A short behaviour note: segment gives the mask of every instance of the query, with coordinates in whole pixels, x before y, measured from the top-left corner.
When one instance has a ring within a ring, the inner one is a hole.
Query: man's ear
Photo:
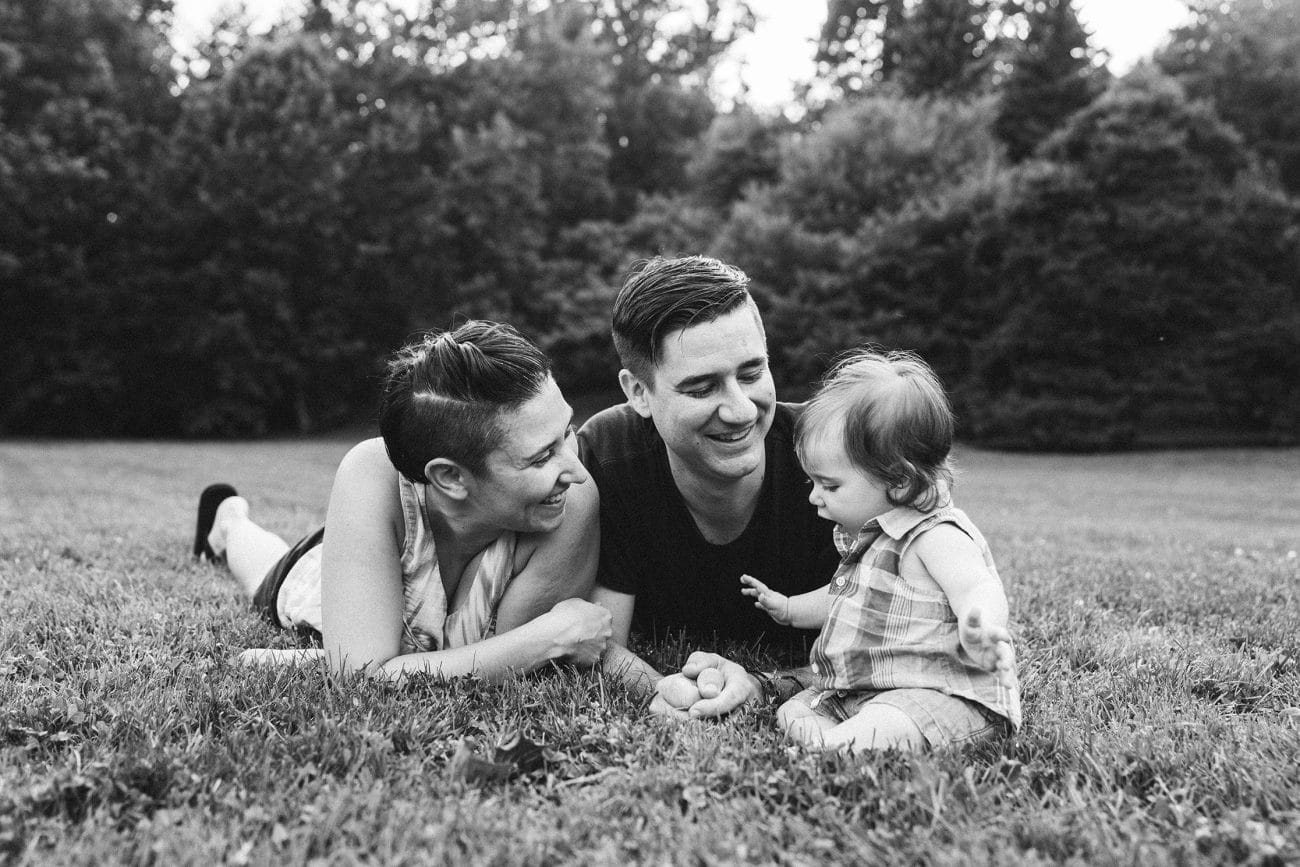
[[[468,482],[469,474],[464,468],[455,462],[445,458],[435,458],[427,463],[424,469],[425,476],[431,486],[449,498],[460,500],[467,498],[469,494]]]
[[[628,404],[640,415],[644,418],[652,418],[648,398],[649,386],[628,369],[624,368],[619,371],[619,383],[627,399]]]

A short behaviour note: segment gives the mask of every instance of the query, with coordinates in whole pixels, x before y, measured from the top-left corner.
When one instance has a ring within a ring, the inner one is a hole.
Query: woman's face
[[[487,456],[485,470],[473,477],[473,500],[484,519],[506,529],[522,532],[547,532],[559,527],[563,519],[568,487],[587,481],[588,476],[578,457],[572,423],[572,411],[553,379],[549,377],[539,393],[518,409],[500,415],[503,434],[500,444]]]

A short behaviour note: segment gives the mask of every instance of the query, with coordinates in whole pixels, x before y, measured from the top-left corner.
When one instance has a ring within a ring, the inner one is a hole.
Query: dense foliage
[[[920,351],[951,388],[965,437],[1011,447],[1091,449],[1173,440],[1295,442],[1300,426],[1300,229],[1292,153],[1300,123],[1293,48],[1300,43],[1300,0],[1240,0],[1230,12],[1206,5],[1149,68],[1110,82],[1067,0],[831,1],[820,47],[822,90],[801,120],[761,115],[742,104],[722,110],[710,92],[711,70],[754,20],[741,0],[709,0],[689,14],[674,0],[447,0],[408,14],[368,0],[312,0],[300,17],[256,35],[235,14],[186,56],[169,43],[170,4],[162,0],[0,0],[0,433],[61,435],[220,435],[315,430],[367,414],[379,358],[414,331],[474,315],[511,320],[550,349],[567,389],[609,389],[616,367],[607,334],[612,295],[635,259],[658,253],[714,252],[748,270],[767,316],[773,362],[781,386],[797,397],[841,349],[864,340]]]

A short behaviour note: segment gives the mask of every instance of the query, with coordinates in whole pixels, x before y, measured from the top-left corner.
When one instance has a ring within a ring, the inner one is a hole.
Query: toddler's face
[[[887,499],[887,487],[851,462],[844,448],[842,432],[836,424],[833,430],[814,436],[805,444],[803,465],[812,482],[812,490],[808,500],[817,508],[819,516],[838,523],[845,532],[856,533],[864,524],[894,508]]]

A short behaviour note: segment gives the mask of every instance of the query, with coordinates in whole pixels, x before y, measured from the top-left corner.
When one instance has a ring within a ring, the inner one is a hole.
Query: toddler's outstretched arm
[[[1015,652],[1008,626],[1008,606],[1002,584],[985,566],[979,549],[971,538],[953,524],[942,524],[924,533],[916,540],[914,548],[927,570],[948,597],[951,606],[958,619],[959,639],[963,648],[977,665],[995,674],[1002,685],[1009,689],[1015,685]]]
[[[982,612],[973,606],[959,622],[959,637],[962,645],[975,662],[982,668],[995,673],[1001,686],[1010,689],[1015,685],[1015,653],[1010,633],[1004,626],[984,625]]]
[[[819,628],[825,623],[829,608],[829,585],[810,592],[791,597],[772,590],[759,580],[749,575],[742,575],[740,579],[743,586],[741,593],[755,599],[755,607],[763,611],[777,623],[806,629]]]

